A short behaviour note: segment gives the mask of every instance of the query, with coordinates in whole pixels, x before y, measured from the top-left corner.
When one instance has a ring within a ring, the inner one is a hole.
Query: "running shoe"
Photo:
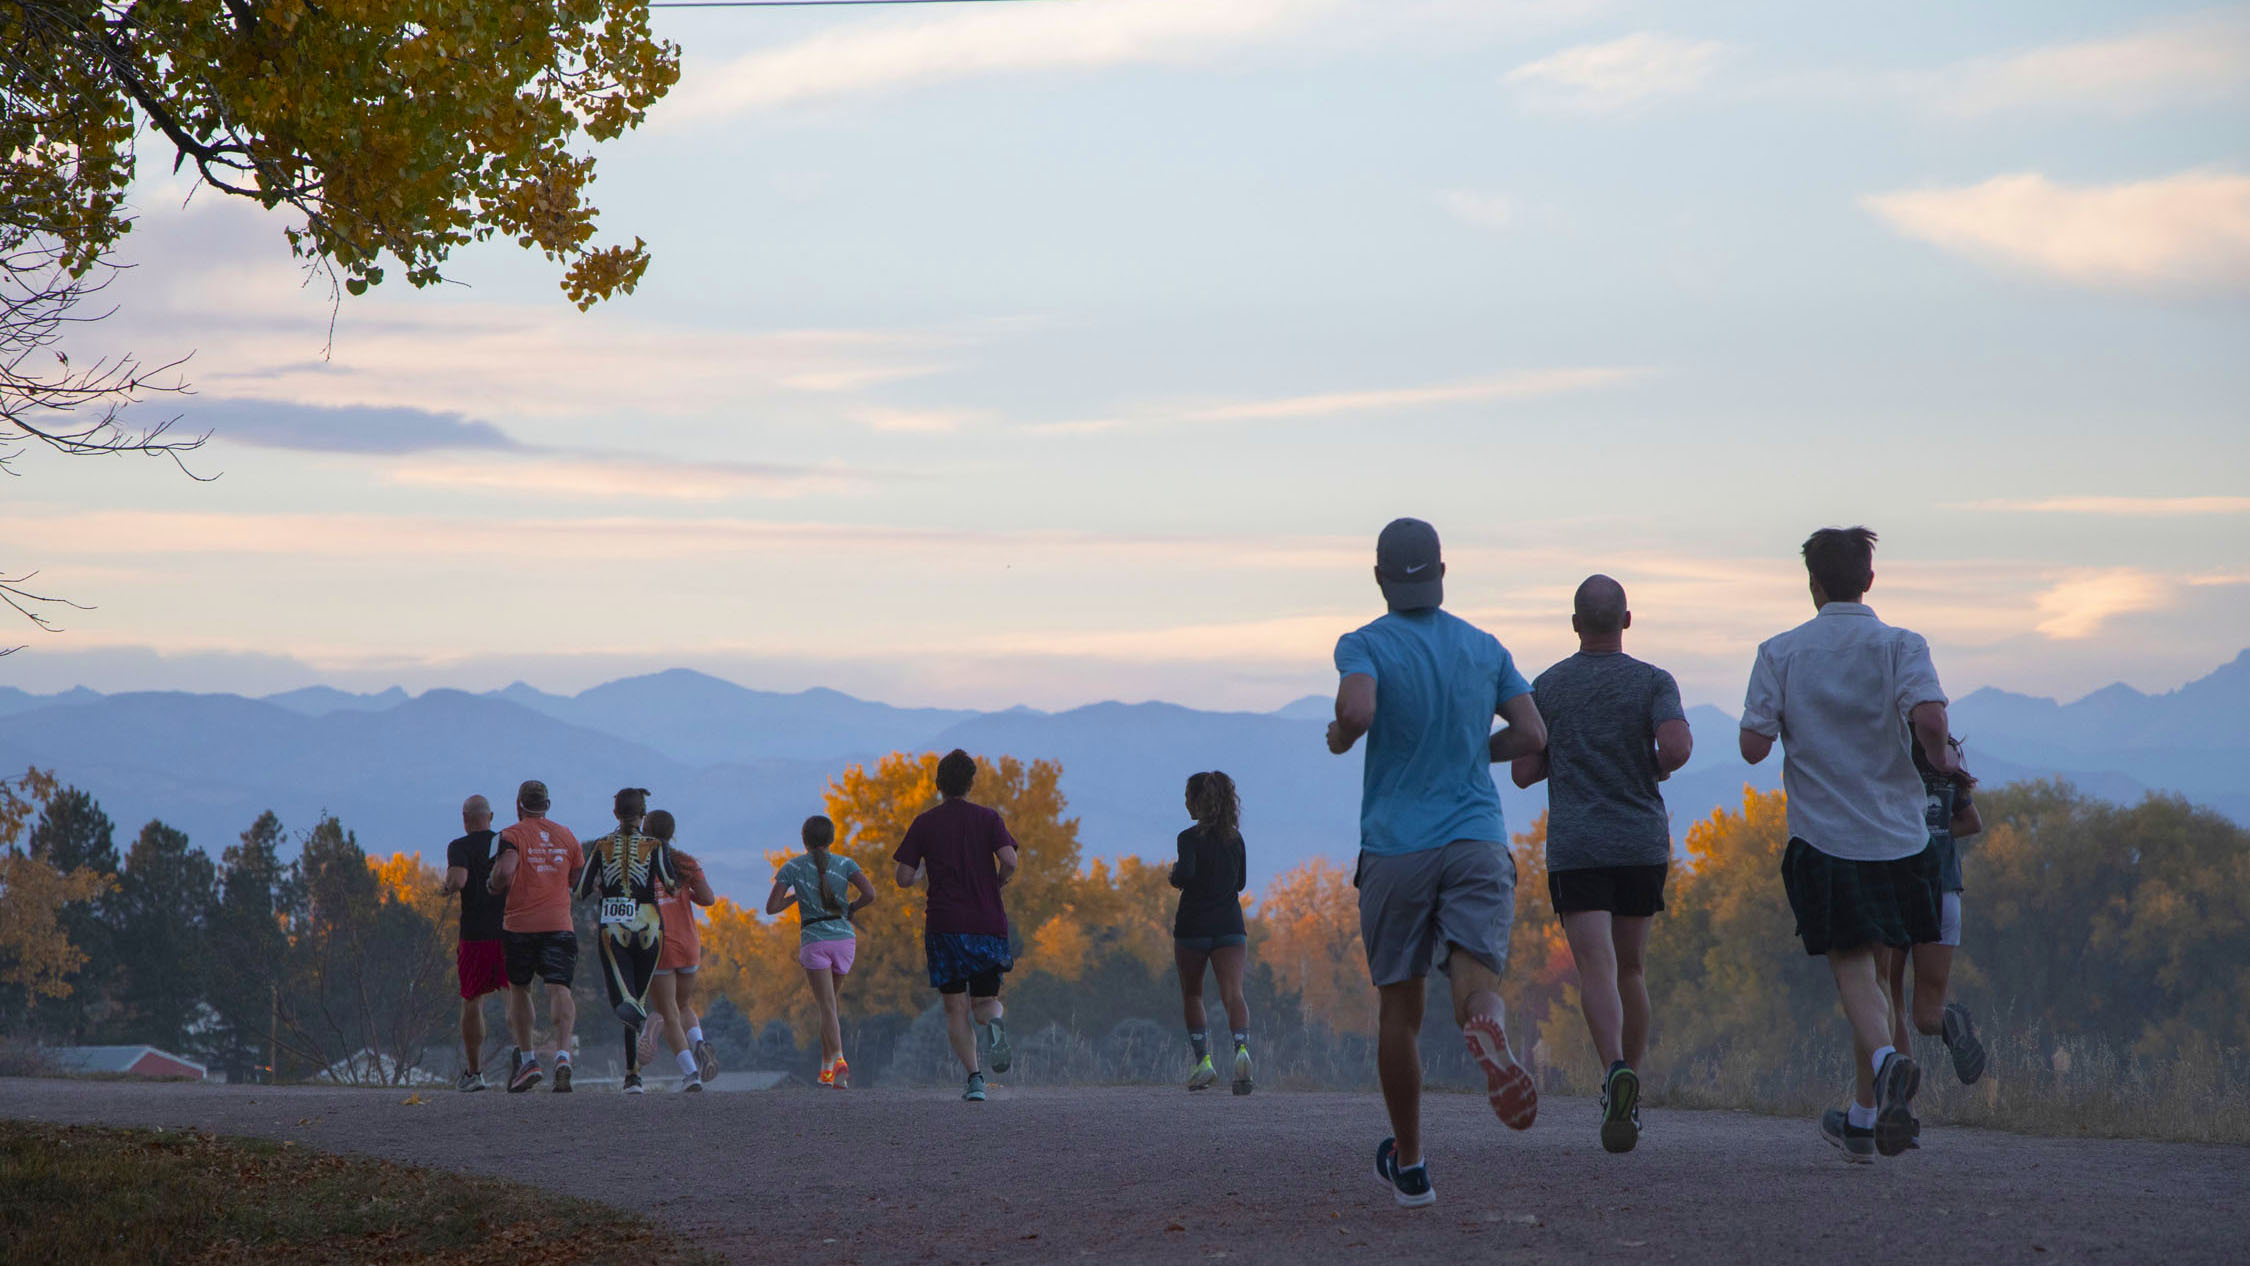
[[[836,1072],[834,1064],[824,1064],[819,1074],[818,1081],[822,1087],[833,1087],[835,1083]]]
[[[1394,1138],[1386,1138],[1379,1146],[1376,1158],[1376,1170],[1379,1180],[1391,1189],[1394,1198],[1401,1207],[1423,1207],[1433,1204],[1436,1198],[1425,1163],[1405,1170],[1398,1167]]]
[[[1012,1050],[1003,1019],[995,1019],[987,1024],[990,1041],[991,1068],[993,1072],[1003,1074],[1009,1071],[1012,1064]]]
[[[966,1080],[965,1087],[962,1099],[968,1102],[984,1102],[987,1098],[985,1076],[981,1071],[970,1074]]]
[[[1201,1091],[1207,1089],[1218,1080],[1218,1074],[1208,1053],[1199,1060],[1187,1081],[1187,1089],[1191,1091]]]
[[[1910,1105],[1919,1083],[1919,1069],[1911,1057],[1894,1050],[1884,1061],[1875,1078],[1877,1121],[1874,1128],[1877,1151],[1884,1157],[1894,1157],[1906,1150],[1910,1140],[1913,1121]]]
[[[1252,1062],[1246,1045],[1236,1046],[1234,1057],[1234,1076],[1232,1092],[1236,1097],[1251,1094],[1255,1086],[1252,1075]]]
[[[835,1064],[833,1082],[834,1087],[838,1089],[848,1089],[850,1085],[849,1077],[850,1069],[847,1061],[840,1056]]]
[[[476,1092],[486,1090],[486,1085],[480,1072],[463,1070],[457,1082],[457,1089],[461,1092]]]
[[[1820,1121],[1820,1135],[1839,1151],[1846,1162],[1856,1164],[1872,1164],[1876,1152],[1875,1129],[1850,1126],[1848,1115],[1843,1109],[1832,1108],[1825,1111]]]
[[[640,1095],[646,1093],[642,1077],[636,1072],[629,1072],[624,1075],[622,1086],[622,1093],[630,1095]]]
[[[690,1075],[683,1078],[679,1089],[679,1093],[700,1093],[704,1091],[705,1087],[699,1076]]]
[[[1619,1066],[1610,1073],[1603,1090],[1600,1138],[1605,1151],[1615,1154],[1630,1152],[1637,1145],[1639,1130],[1637,1109],[1640,1090],[1637,1075],[1630,1067]]]
[[[521,1050],[517,1049],[512,1054],[511,1075],[507,1085],[507,1093],[523,1093],[531,1090],[542,1080],[543,1074],[536,1055],[527,1059]]]
[[[552,1093],[572,1093],[572,1066],[568,1060],[558,1061],[554,1074],[554,1083],[552,1087]]]
[[[659,1024],[651,1023],[645,1025],[640,1029],[637,1044],[637,1064],[644,1066],[651,1064],[657,1055]]]
[[[1537,1089],[1529,1073],[1512,1058],[1502,1025],[1494,1017],[1479,1015],[1471,1018],[1462,1030],[1470,1056],[1484,1072],[1488,1085],[1488,1099],[1495,1113],[1506,1126],[1518,1131],[1530,1128],[1536,1119],[1538,1104]]]
[[[1970,1012],[1958,1002],[1949,1002],[1944,1009],[1942,1019],[1942,1038],[1950,1052],[1958,1078],[1964,1084],[1975,1084],[1984,1073],[1987,1063],[1986,1051],[1977,1034]]]
[[[698,1075],[700,1080],[707,1083],[715,1078],[719,1070],[714,1051],[708,1040],[698,1038],[693,1045],[693,1052],[698,1068]]]

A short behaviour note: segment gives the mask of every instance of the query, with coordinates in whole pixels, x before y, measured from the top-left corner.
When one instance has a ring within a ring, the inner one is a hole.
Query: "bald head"
[[[472,832],[489,829],[493,816],[493,811],[486,797],[479,795],[472,795],[465,800],[462,807],[462,816],[465,829]]]
[[[1615,636],[1629,626],[1630,616],[1625,592],[1619,583],[1606,575],[1596,574],[1584,580],[1575,593],[1573,627],[1582,635]]]

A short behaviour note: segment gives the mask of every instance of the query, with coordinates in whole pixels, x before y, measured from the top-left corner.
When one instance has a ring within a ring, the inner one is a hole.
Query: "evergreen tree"
[[[268,810],[223,853],[217,906],[209,931],[208,999],[216,1014],[213,1028],[205,1042],[205,1054],[231,1081],[264,1080],[271,1074],[267,1066],[277,993],[287,967],[290,946],[285,923],[297,905],[295,881],[278,856],[284,833],[279,819]]]
[[[209,935],[217,897],[217,874],[209,856],[192,846],[185,834],[156,820],[146,824],[127,856],[112,899],[121,1022],[116,1026],[119,1036],[173,1050],[182,1050],[206,996],[210,965]]]
[[[80,1044],[109,1035],[116,1019],[115,890],[93,900],[65,904],[56,914],[61,931],[86,958],[73,977],[70,997],[40,999],[33,1021],[36,1030],[55,1043]],[[31,855],[67,874],[82,867],[105,876],[117,873],[119,863],[112,822],[89,793],[71,786],[49,799],[26,841]]]

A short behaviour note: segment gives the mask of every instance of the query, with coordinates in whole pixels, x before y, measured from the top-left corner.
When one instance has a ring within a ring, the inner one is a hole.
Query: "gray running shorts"
[[[1443,970],[1451,946],[1457,946],[1497,973],[1505,970],[1513,918],[1516,866],[1508,846],[1490,841],[1458,840],[1436,849],[1397,855],[1360,854],[1356,876],[1362,937],[1374,985],[1385,986],[1429,975],[1433,962]]]

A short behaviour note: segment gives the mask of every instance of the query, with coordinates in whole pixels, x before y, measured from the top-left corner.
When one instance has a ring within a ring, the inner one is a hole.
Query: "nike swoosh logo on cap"
[[[1419,564],[1405,568],[1406,574],[1411,575],[1416,573],[1426,568],[1427,564]]]

